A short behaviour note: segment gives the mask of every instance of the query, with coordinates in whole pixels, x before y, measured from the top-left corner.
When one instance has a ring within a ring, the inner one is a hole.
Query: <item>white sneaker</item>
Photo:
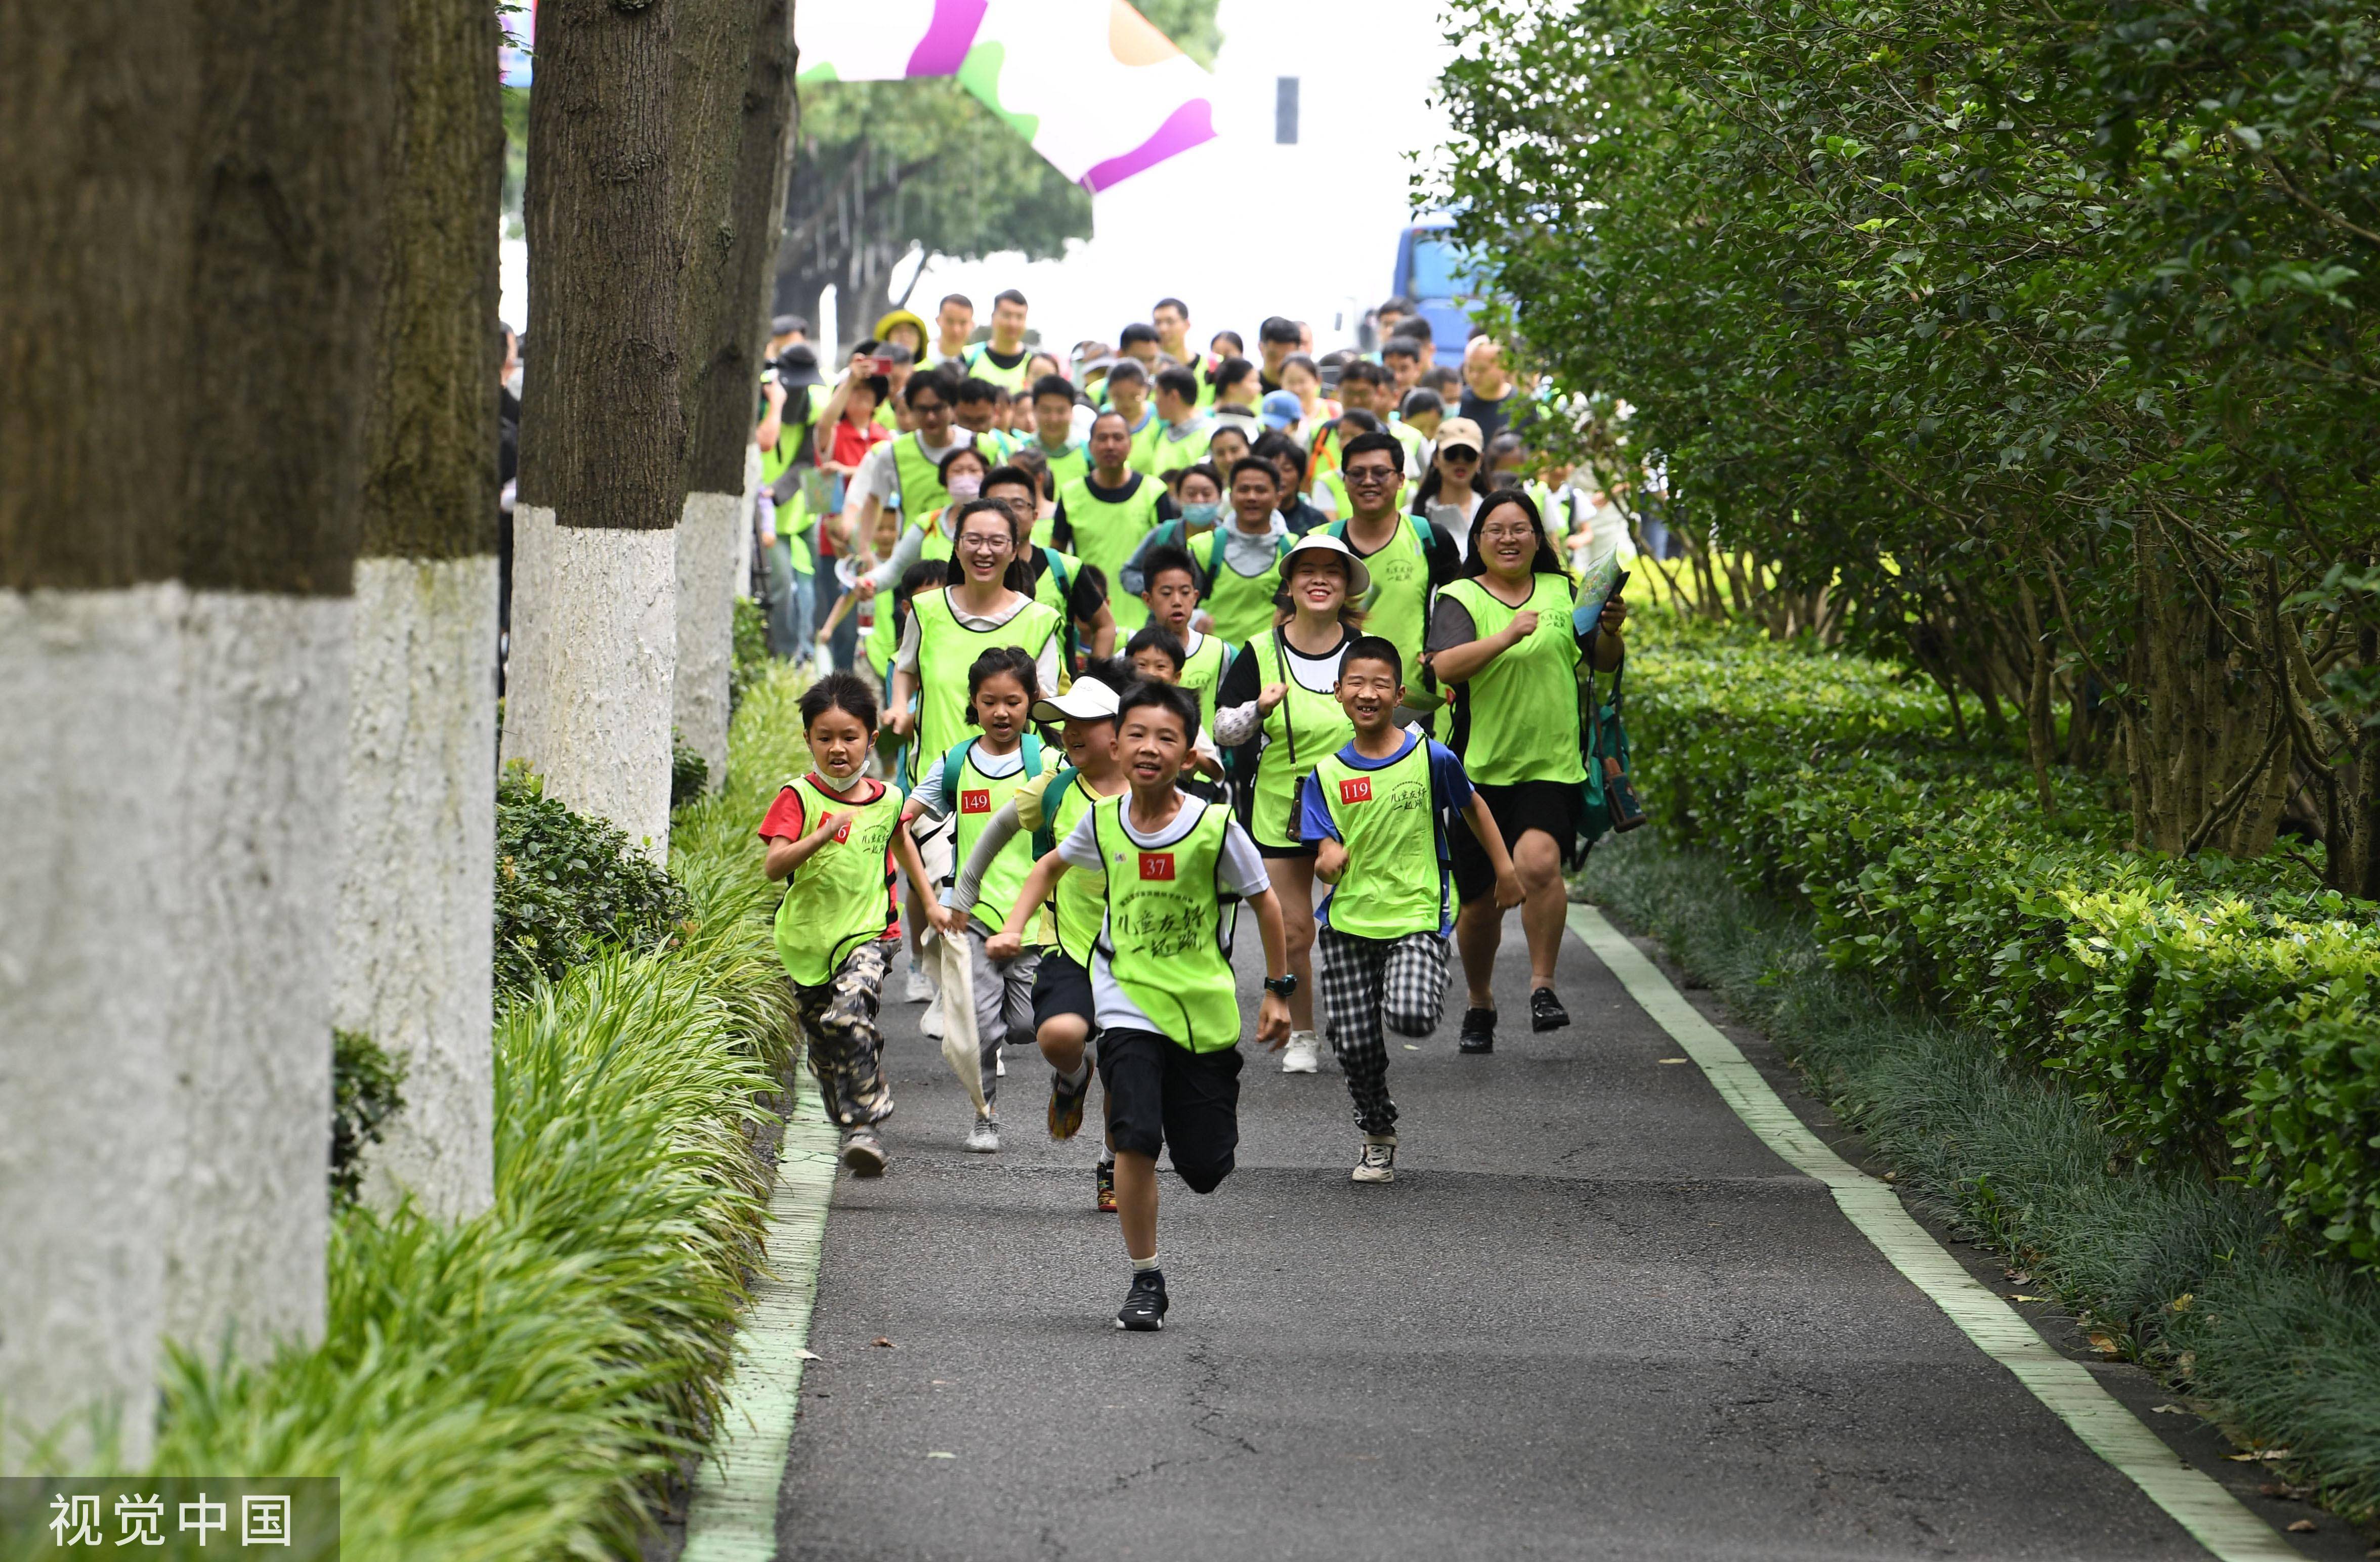
[[[1361,1183],[1389,1183],[1394,1181],[1393,1162],[1396,1142],[1393,1136],[1368,1136],[1365,1138],[1360,1157],[1352,1173],[1352,1181]]]
[[[1318,1037],[1313,1031],[1297,1031],[1293,1033],[1283,1053],[1281,1070],[1284,1074],[1314,1074],[1318,1072]]]
[[[928,1002],[936,997],[936,990],[920,966],[913,962],[908,968],[905,996],[905,1001],[913,1003]]]
[[[1005,1078],[1007,1072],[1005,1064],[1004,1051],[995,1054],[995,1077]]]
[[[920,1024],[921,1031],[927,1037],[939,1040],[943,1037],[945,1031],[942,1008],[939,995],[935,995],[921,1018]]]
[[[964,1148],[973,1153],[994,1153],[1001,1147],[996,1118],[983,1115],[975,1120],[966,1136]]]

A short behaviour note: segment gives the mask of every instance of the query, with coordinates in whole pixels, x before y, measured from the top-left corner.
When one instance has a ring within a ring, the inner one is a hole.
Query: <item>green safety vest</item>
[[[1184,796],[1179,806],[1198,811],[1186,834],[1167,847],[1145,849],[1128,836],[1123,824],[1130,791],[1092,804],[1090,817],[1105,870],[1104,921],[1097,945],[1117,987],[1169,1039],[1195,1052],[1215,1052],[1236,1046],[1242,1020],[1229,955],[1231,942],[1217,876],[1230,819],[1224,807]]]
[[[1041,453],[1050,474],[1051,493],[1062,493],[1068,484],[1087,475],[1090,468],[1087,447],[1079,442],[1070,442],[1054,454],[1036,437],[1030,446]]]
[[[923,454],[921,435],[914,432],[898,436],[892,442],[895,471],[895,489],[890,506],[913,518],[941,509],[948,504],[950,497],[940,478],[940,464]]]
[[[1176,436],[1172,426],[1152,414],[1147,430],[1135,436],[1133,454],[1128,464],[1152,477],[1172,468],[1186,468],[1205,459],[1214,427],[1210,419],[1194,419],[1186,434]]]
[[[1127,461],[1128,468],[1154,478],[1159,468],[1154,458],[1159,433],[1167,427],[1151,407],[1144,412],[1142,422],[1132,430],[1132,441]]]
[[[1057,948],[1088,971],[1105,908],[1105,873],[1072,867],[1059,878],[1051,900]],[[1064,841],[1100,798],[1088,790],[1078,770],[1070,766],[1058,770],[1041,793],[1042,830],[1038,832],[1035,850],[1044,854]]]
[[[1288,691],[1282,701],[1262,718],[1264,740],[1253,789],[1250,832],[1261,846],[1284,847],[1300,844],[1298,812],[1300,784],[1322,759],[1352,740],[1354,725],[1333,694],[1310,692],[1293,675],[1281,629],[1274,628],[1249,641],[1250,651],[1258,658],[1259,681],[1282,683]]]
[[[959,623],[945,590],[920,590],[912,599],[911,611],[920,623],[917,679],[919,690],[919,711],[914,752],[919,755],[941,755],[966,735],[967,671],[977,657],[993,647],[1014,646],[1036,659],[1060,629],[1060,613],[1046,603],[1030,599],[1017,614],[996,629],[978,632]]]
[[[1044,544],[1038,548],[1043,565],[1035,581],[1035,599],[1057,611],[1065,634],[1063,664],[1069,680],[1087,647],[1077,628],[1069,598],[1072,587],[1080,575],[1080,559]]]
[[[1361,604],[1365,611],[1365,633],[1387,638],[1397,646],[1403,659],[1402,677],[1406,689],[1405,705],[1415,710],[1427,710],[1439,703],[1439,694],[1426,683],[1423,665],[1432,593],[1427,563],[1432,524],[1425,517],[1406,515],[1391,540],[1371,555],[1360,555],[1370,575],[1371,589]],[[1342,519],[1325,528],[1330,535],[1345,541],[1348,523]]]
[[[1210,633],[1200,636],[1196,648],[1188,652],[1179,680],[1180,685],[1194,692],[1198,697],[1202,729],[1211,734],[1214,726],[1220,685],[1227,671],[1232,652],[1220,634]]]
[[[893,931],[899,920],[890,846],[905,803],[900,792],[884,786],[873,801],[860,805],[830,795],[808,774],[789,783],[801,799],[806,831],[828,813],[854,809],[856,816],[790,875],[774,920],[774,943],[781,961],[795,985],[812,988],[828,983],[852,951]]]
[[[960,362],[965,374],[1010,390],[1012,394],[1025,389],[1028,383],[1028,372],[1032,351],[1029,347],[1021,348],[1017,362],[1011,368],[1003,369],[990,359],[989,341],[972,345],[964,350]]]
[[[1121,633],[1127,636],[1147,622],[1146,606],[1137,598],[1115,590],[1123,567],[1150,531],[1158,526],[1157,505],[1165,493],[1164,486],[1144,474],[1135,474],[1131,494],[1122,502],[1102,501],[1091,494],[1088,477],[1073,480],[1062,491],[1062,503],[1074,539],[1073,552],[1084,563],[1099,568],[1111,586],[1111,607]]]
[[[990,777],[973,762],[979,737],[965,740],[946,752],[942,765],[942,793],[945,807],[954,820],[953,866],[965,866],[990,818],[1013,798],[1021,786],[1055,768],[1055,756],[1047,752],[1038,736],[1028,731],[1022,737],[1022,766],[1016,773],[1003,777]],[[1001,850],[981,881],[974,915],[990,930],[998,931],[1014,906],[1037,854],[1032,842],[1020,833]],[[1046,919],[1037,914],[1027,926],[1026,940],[1029,945],[1048,942]]]
[[[1230,563],[1226,534],[1231,523],[1218,526],[1210,536],[1203,566],[1208,580],[1203,604],[1215,624],[1214,634],[1232,647],[1247,644],[1271,628],[1281,581],[1281,563],[1292,543],[1288,537],[1276,538],[1272,562],[1263,573],[1254,576],[1242,575]]]
[[[1342,934],[1374,939],[1394,939],[1420,932],[1440,933],[1447,925],[1447,878],[1431,783],[1429,741],[1416,738],[1404,755],[1384,765],[1364,766],[1350,762],[1343,748],[1324,757],[1316,768],[1312,782],[1320,787],[1347,853],[1347,867],[1320,912],[1328,926]]]
[[[1566,574],[1534,575],[1531,598],[1519,609],[1498,600],[1476,577],[1454,581],[1441,590],[1469,611],[1477,639],[1499,635],[1520,611],[1535,610],[1540,615],[1536,633],[1499,655],[1471,677],[1460,695],[1465,737],[1461,753],[1474,783],[1505,786],[1524,781],[1583,782],[1585,775],[1580,757],[1577,667],[1581,655],[1572,620],[1576,588]]]

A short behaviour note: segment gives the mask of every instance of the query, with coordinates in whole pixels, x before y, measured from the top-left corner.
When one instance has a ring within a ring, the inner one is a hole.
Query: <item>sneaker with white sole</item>
[[[986,1115],[976,1119],[965,1138],[965,1149],[972,1153],[994,1153],[1000,1148],[1000,1140],[996,1117]]]
[[[845,1131],[839,1152],[841,1160],[855,1177],[866,1179],[879,1177],[883,1173],[887,1160],[880,1140],[872,1127],[861,1126]]]
[[[1314,1074],[1318,1072],[1319,1039],[1316,1033],[1309,1031],[1293,1031],[1282,1054],[1281,1072],[1285,1074]]]
[[[920,1029],[926,1037],[940,1040],[946,1032],[941,998],[937,994],[926,1010],[920,1020]]]
[[[1368,1136],[1365,1138],[1359,1160],[1351,1175],[1352,1181],[1361,1183],[1389,1183],[1394,1181],[1394,1156],[1396,1142],[1393,1136]]]
[[[913,961],[908,966],[905,994],[905,1000],[911,1003],[929,1003],[936,995],[936,989],[920,966]]]
[[[1170,1304],[1161,1271],[1151,1269],[1135,1272],[1127,1297],[1115,1320],[1117,1329],[1135,1332],[1161,1331]]]

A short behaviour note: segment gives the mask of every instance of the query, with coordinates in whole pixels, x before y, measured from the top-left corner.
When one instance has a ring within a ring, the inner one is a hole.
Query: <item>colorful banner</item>
[[[804,81],[882,80],[950,75],[1014,127],[1050,164],[1094,194],[1215,137],[1208,76],[1125,0],[878,0],[868,7],[805,7],[795,11]]]

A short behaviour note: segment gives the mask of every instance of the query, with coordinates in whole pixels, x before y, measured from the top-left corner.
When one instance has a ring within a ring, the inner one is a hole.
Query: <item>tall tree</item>
[[[533,94],[526,202],[534,350],[525,389],[516,530],[515,603],[502,753],[534,763],[560,801],[614,823],[657,858],[666,856],[676,624],[674,528],[686,492],[680,376],[679,272],[672,196],[673,54],[677,0],[625,7],[601,0],[548,0],[540,12],[538,83]]]
[[[784,48],[779,45],[772,117],[759,112],[754,88],[768,92],[756,30],[767,18],[783,30],[790,22],[784,0],[679,0],[674,119],[676,234],[681,258],[681,394],[687,430],[687,487],[677,538],[677,665],[674,687],[675,722],[682,741],[705,758],[714,781],[724,776],[734,602],[761,326],[758,294],[737,291],[738,244],[767,214],[737,209],[745,139],[755,136],[781,158],[789,102],[782,84]]]
[[[493,11],[473,0],[397,0],[388,271],[373,342],[342,837],[348,856],[339,907],[336,1023],[369,1035],[406,1066],[404,1106],[370,1158],[376,1197],[407,1191],[441,1217],[469,1217],[492,1202],[492,1067],[491,1045],[496,604],[497,211],[504,151],[497,80],[487,66],[500,36]]]
[[[17,1432],[55,1426],[84,1405],[115,1416],[122,1457],[146,1448],[160,1336],[249,1351],[320,1328],[325,1245],[331,954],[347,639],[370,331],[375,315],[390,27],[367,0],[153,0],[62,8],[6,0],[0,9],[0,357],[10,388],[0,420],[0,774],[15,845],[0,872],[11,940],[0,998],[0,1372]]]

